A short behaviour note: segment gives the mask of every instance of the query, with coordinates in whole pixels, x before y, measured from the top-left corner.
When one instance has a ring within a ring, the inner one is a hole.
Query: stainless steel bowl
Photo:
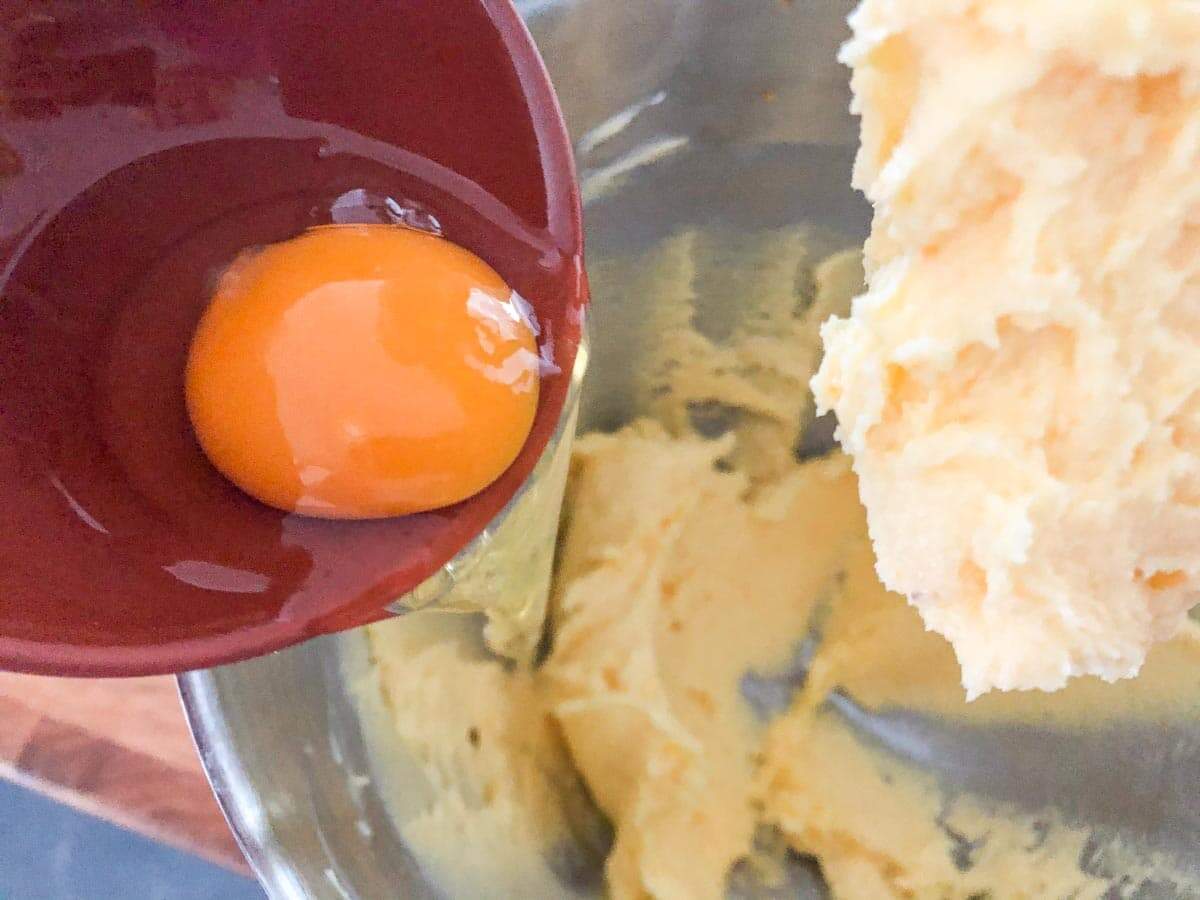
[[[834,249],[863,239],[870,212],[849,186],[857,125],[848,112],[847,74],[835,61],[851,0],[518,0],[555,79],[573,133],[585,198],[594,301],[590,377],[578,412],[583,429],[618,425],[634,411],[632,378],[647,326],[646,298],[631,288],[621,261],[685,226],[706,228],[735,247],[745,232],[806,223]],[[254,869],[273,898],[368,898],[441,896],[399,835],[382,801],[346,672],[360,639],[352,634],[322,638],[270,657],[181,677],[180,685],[190,722],[215,791]],[[1200,731],[1190,727],[1101,731],[1089,737],[1041,730],[967,731],[903,715],[871,716],[835,695],[834,707],[871,740],[937,774],[947,785],[1020,804],[1057,806],[1071,820],[1096,825],[1098,835],[1129,836],[1200,869]],[[595,894],[598,879],[582,877],[563,887],[563,896]],[[800,879],[789,896],[820,896],[820,887]],[[545,529],[553,530],[553,512],[537,513]],[[711,327],[722,328],[718,309]]]

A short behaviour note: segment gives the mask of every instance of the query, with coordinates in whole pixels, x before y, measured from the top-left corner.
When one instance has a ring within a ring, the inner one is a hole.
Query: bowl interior
[[[494,517],[528,476],[559,421],[582,323],[581,226],[569,143],[537,51],[509,0],[353,5],[330,0],[249,4],[37,3],[20,16],[0,18],[0,73],[5,85],[0,160],[0,501],[7,523],[0,537],[0,666],[59,674],[122,675],[187,669],[265,652],[314,634],[379,618],[385,604],[429,577]],[[544,378],[533,434],[513,467],[486,491],[448,510],[384,521],[334,523],[284,515],[244,496],[209,466],[191,432],[184,405],[183,369],[192,333],[217,275],[240,252],[330,221],[383,221],[413,215],[436,218],[446,236],[483,256],[536,308],[545,350],[563,371]]]
[[[735,249],[740,235],[812,225],[816,252],[855,245],[865,236],[870,211],[848,184],[858,131],[850,115],[847,77],[835,59],[850,4],[755,4],[732,17],[721,0],[582,0],[574,3],[518,2],[550,70],[574,140],[587,221],[589,275],[594,302],[589,314],[590,364],[579,415],[582,430],[617,426],[638,412],[629,374],[654,327],[648,299],[634,290],[639,254],[683,228],[704,228]],[[383,799],[404,778],[402,757],[394,758],[386,787],[364,740],[353,682],[363,663],[363,637],[353,633],[316,639],[276,655],[181,677],[186,706],[214,787],[257,871],[273,897],[440,896],[418,858],[407,848]],[[598,890],[599,858],[582,854],[563,895],[591,896]],[[479,622],[451,618],[430,624],[441,638],[479,649]]]
[[[849,186],[856,136],[845,71],[834,61],[852,2],[740,4],[735,16],[722,0],[583,0],[571,4],[532,1],[521,4],[554,76],[575,141],[587,219],[590,276],[594,295],[591,366],[580,412],[582,430],[615,428],[640,411],[632,373],[658,327],[644,263],[647,252],[687,230],[701,233],[708,249],[729,261],[730,276],[707,293],[727,299],[730,280],[752,271],[749,255],[773,234],[802,230],[815,256],[859,244],[869,228],[869,208]],[[215,787],[273,897],[439,896],[439,886],[400,834],[396,821],[429,801],[401,746],[383,763],[367,744],[356,678],[364,677],[365,640],[357,632],[316,641],[274,657],[184,678],[185,696]],[[1193,723],[1159,723],[1149,728],[1071,734],[1049,728],[973,729],[906,715],[872,716],[842,698],[836,711],[864,738],[907,762],[935,773],[947,789],[1037,809],[1049,804],[1104,835],[1187,860],[1200,835],[1188,787],[1200,773],[1200,738]],[[592,896],[599,892],[600,852],[582,841],[553,895]],[[482,652],[477,622],[443,619],[426,621],[430,640],[455,641],[465,656]],[[811,870],[799,865],[777,892],[746,885],[742,897],[822,897],[825,891]],[[712,337],[727,333],[744,310],[700,302],[696,326]],[[1099,836],[1087,852],[1099,861],[1105,846]]]

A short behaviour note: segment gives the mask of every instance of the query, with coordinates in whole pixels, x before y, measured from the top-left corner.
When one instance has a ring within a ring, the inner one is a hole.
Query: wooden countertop
[[[0,673],[0,775],[52,795],[56,799],[243,873],[249,871],[211,793],[189,735],[173,677],[108,680],[57,679]]]

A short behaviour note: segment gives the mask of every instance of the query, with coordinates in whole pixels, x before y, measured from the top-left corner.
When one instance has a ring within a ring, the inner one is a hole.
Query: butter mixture
[[[1200,113],[1200,4],[1175,0],[1077,0],[1043,3],[1014,0],[865,0],[851,19],[855,35],[842,54],[851,67],[863,139],[854,180],[876,207],[866,255],[869,287],[848,318],[830,323],[823,333],[828,355],[814,384],[820,406],[837,411],[842,445],[853,455],[884,585],[909,597],[926,622],[954,644],[971,697],[993,689],[1060,689],[1071,676],[1132,677],[1141,669],[1150,645],[1175,635],[1200,595]]]
[[[706,234],[686,232],[639,258],[597,266],[594,282],[612,278],[653,299],[639,370],[638,407],[647,414],[616,433],[582,437],[574,455],[542,660],[516,664],[487,650],[464,618],[429,610],[369,628],[358,689],[377,770],[387,779],[396,826],[430,878],[451,896],[502,898],[590,896],[598,889],[615,899],[807,896],[797,880],[817,870],[836,898],[1131,897],[1149,883],[1197,888],[1181,862],[1108,836],[1056,807],[1044,791],[1022,801],[954,783],[955,763],[936,727],[978,734],[987,748],[1011,739],[1012,728],[1033,727],[1087,737],[1087,728],[1185,723],[1200,703],[1200,641],[1190,629],[1154,650],[1140,680],[1115,686],[1084,678],[1059,694],[994,694],[967,705],[950,645],[924,628],[917,612],[879,583],[856,478],[847,458],[807,442],[816,410],[804,388],[819,362],[818,325],[846,307],[863,279],[857,251],[811,260],[809,234],[788,230],[761,235],[737,269],[716,273]],[[719,343],[692,327],[702,300],[693,286],[714,277],[747,312]],[[925,731],[905,731],[900,713],[930,725]]]

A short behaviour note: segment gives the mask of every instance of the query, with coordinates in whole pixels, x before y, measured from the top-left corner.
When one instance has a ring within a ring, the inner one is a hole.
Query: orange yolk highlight
[[[213,465],[246,493],[277,509],[325,518],[356,519],[387,517],[437,509],[471,497],[496,480],[515,460],[532,427],[540,389],[536,336],[524,304],[489,265],[468,251],[437,236],[396,226],[325,226],[240,258],[226,271],[194,335],[186,372],[187,406],[197,438]]]

